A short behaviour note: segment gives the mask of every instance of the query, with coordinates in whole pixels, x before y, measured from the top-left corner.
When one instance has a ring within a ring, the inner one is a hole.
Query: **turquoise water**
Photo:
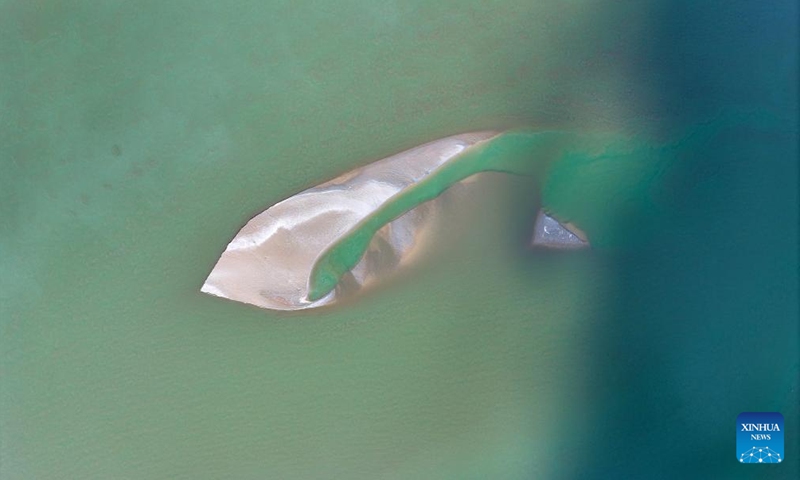
[[[57,478],[372,478],[797,478],[798,386],[797,6],[790,2],[588,1],[292,2],[0,2],[0,452],[0,478]],[[523,127],[645,139],[642,143],[614,145],[610,155],[564,157],[552,165],[551,179],[542,185],[523,177],[497,175],[463,207],[469,215],[444,220],[441,240],[426,263],[359,301],[318,313],[273,313],[202,295],[198,289],[228,240],[250,217],[283,198],[389,154],[456,132]],[[777,467],[739,465],[735,458],[735,418],[741,411],[780,411],[786,418],[787,461]],[[586,229],[598,247],[566,255],[528,250],[533,221],[541,202]],[[699,135],[728,117],[737,119],[709,136]]]

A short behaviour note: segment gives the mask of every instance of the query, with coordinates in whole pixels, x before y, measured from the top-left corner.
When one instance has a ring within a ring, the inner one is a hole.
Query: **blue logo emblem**
[[[741,463],[781,463],[784,458],[784,418],[780,413],[772,412],[743,412],[737,418],[737,429],[736,442],[737,460]]]

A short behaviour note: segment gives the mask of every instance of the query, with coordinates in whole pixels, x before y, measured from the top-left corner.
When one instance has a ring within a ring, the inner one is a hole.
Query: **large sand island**
[[[437,216],[443,214],[442,196],[455,184],[467,185],[469,177],[486,170],[528,175],[543,171],[549,161],[562,154],[573,136],[558,132],[513,131],[504,133],[484,131],[451,136],[422,145],[359,168],[279,202],[250,220],[230,242],[202,287],[205,293],[270,309],[297,310],[329,304],[396,272],[418,255],[424,237]],[[586,238],[540,212],[532,243],[539,246],[569,248],[587,246]]]

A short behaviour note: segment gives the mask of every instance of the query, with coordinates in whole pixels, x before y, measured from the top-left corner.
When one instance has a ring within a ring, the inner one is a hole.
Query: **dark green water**
[[[797,478],[798,382],[797,7],[789,1],[492,1],[180,2],[32,2],[0,1],[0,447],[0,478],[298,478],[504,478]],[[445,219],[443,240],[428,262],[388,286],[343,307],[289,316],[204,296],[198,288],[228,240],[247,219],[283,198],[363,164],[427,141],[463,131],[524,127],[631,139],[588,154],[568,154],[552,164],[547,181],[499,175],[464,208],[473,218]],[[780,411],[786,418],[786,462],[777,466],[739,465],[735,459],[735,418],[741,411]],[[535,212],[540,204],[585,228],[598,248],[564,255],[527,250]]]

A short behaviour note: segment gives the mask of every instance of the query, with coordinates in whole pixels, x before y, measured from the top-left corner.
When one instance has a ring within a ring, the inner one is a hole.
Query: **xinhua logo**
[[[737,418],[737,429],[736,442],[737,460],[741,463],[754,463],[758,464],[771,463],[781,463],[784,458],[784,418],[780,413],[772,412],[743,412]]]

